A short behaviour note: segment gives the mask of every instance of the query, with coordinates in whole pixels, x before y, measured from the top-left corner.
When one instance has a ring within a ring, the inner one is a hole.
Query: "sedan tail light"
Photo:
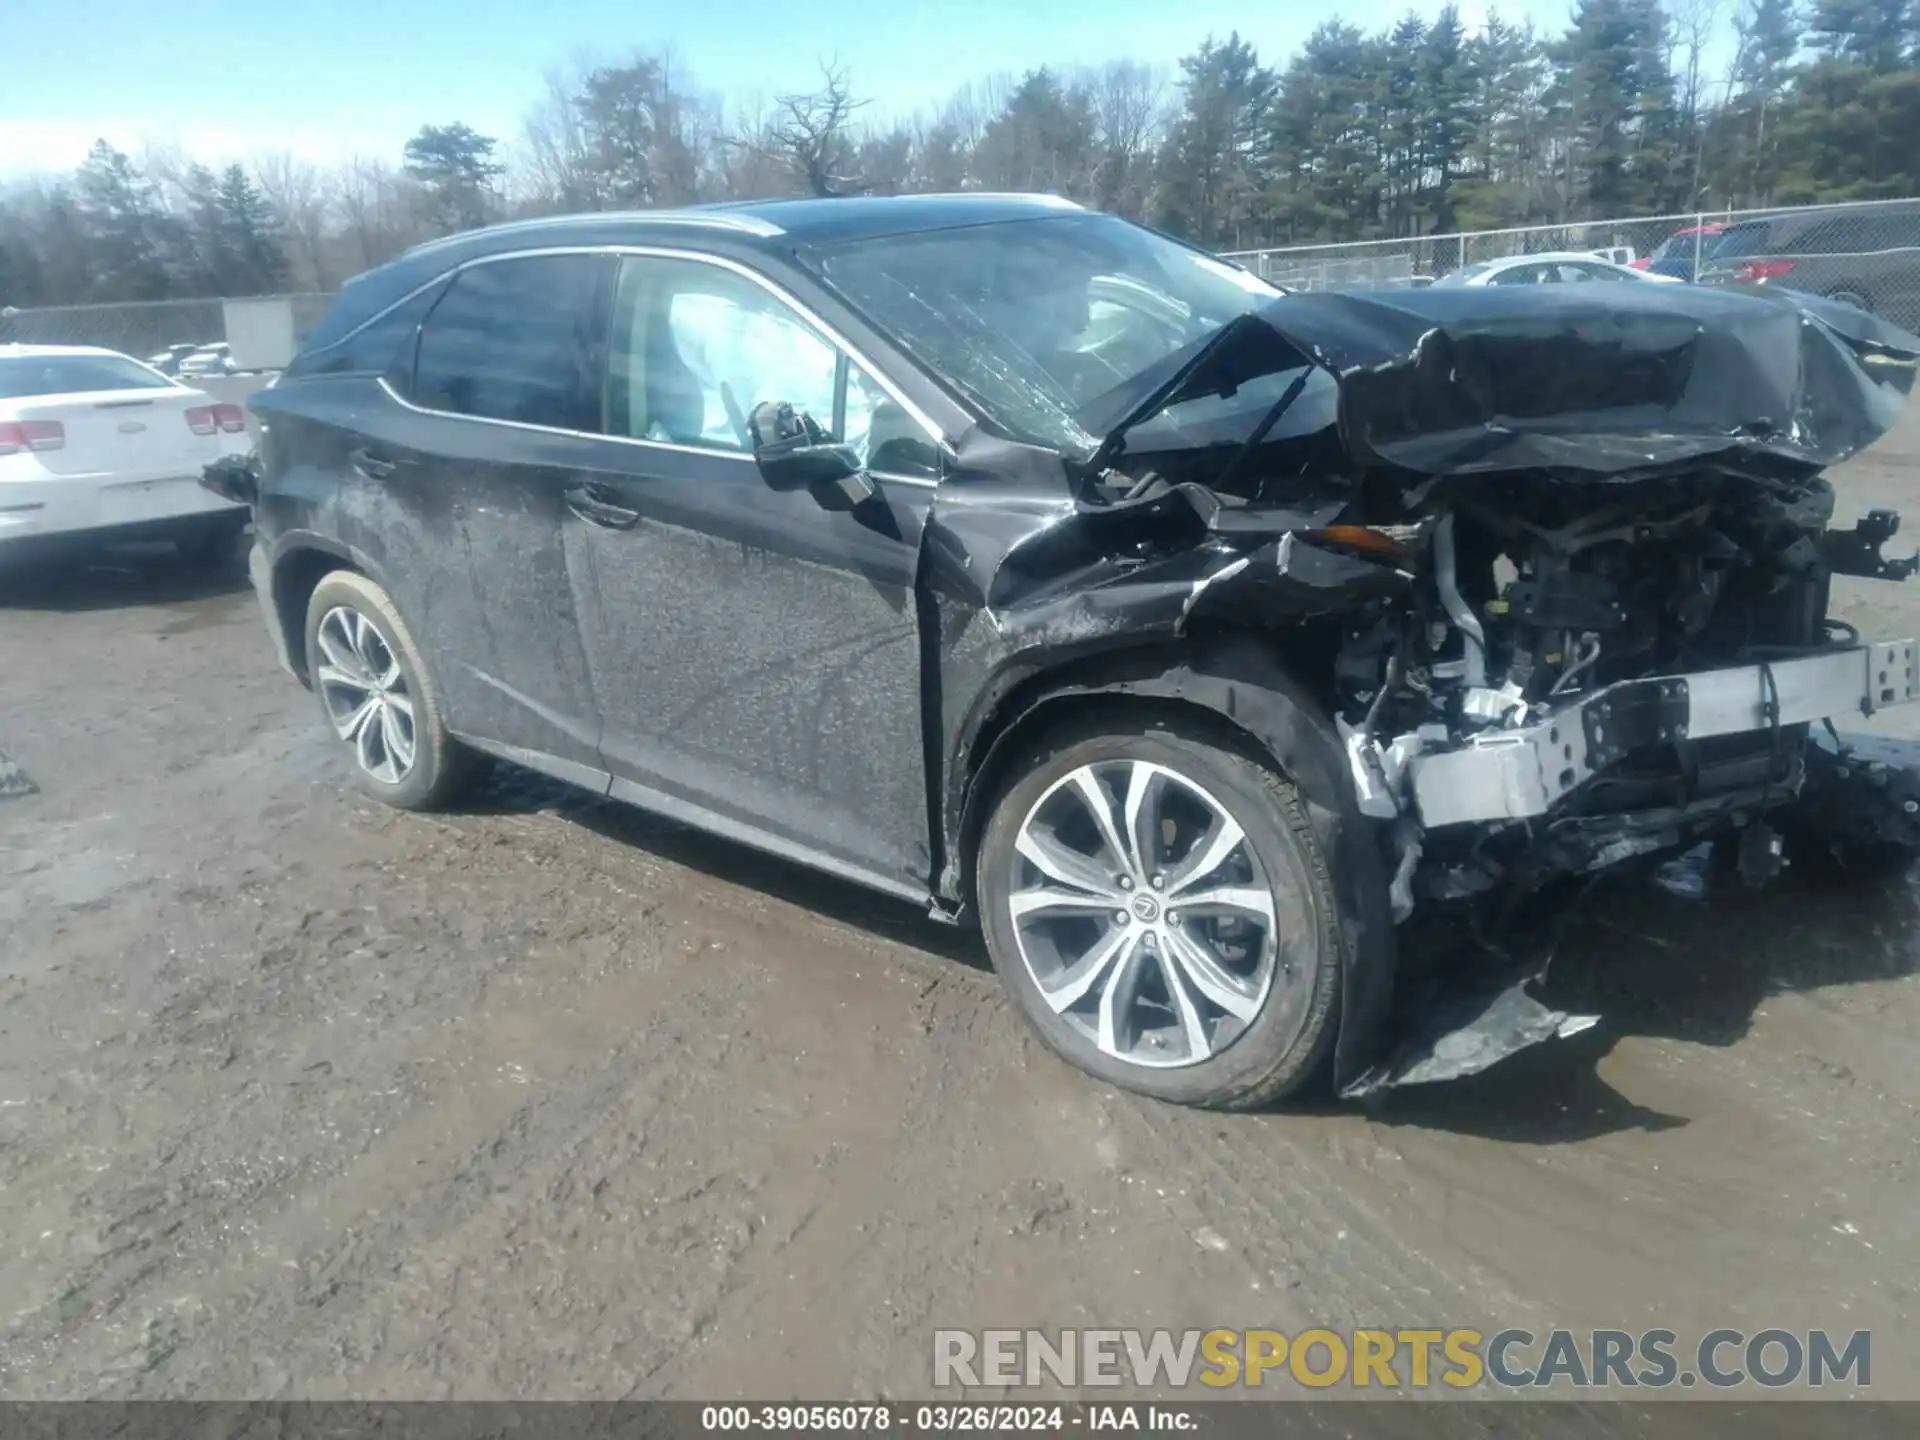
[[[210,406],[192,407],[184,412],[188,425],[195,435],[212,435],[217,430],[232,434],[244,433],[246,426],[245,412],[237,404],[219,403]]]
[[[1789,260],[1756,260],[1743,263],[1736,272],[1734,278],[1737,283],[1759,283],[1788,274],[1796,268],[1796,262]]]
[[[1637,258],[1629,262],[1630,268],[1643,271],[1648,269],[1652,262],[1652,256]]]
[[[65,444],[64,424],[54,421],[23,421],[19,422],[0,422],[0,457],[28,451],[41,452],[62,449]]]

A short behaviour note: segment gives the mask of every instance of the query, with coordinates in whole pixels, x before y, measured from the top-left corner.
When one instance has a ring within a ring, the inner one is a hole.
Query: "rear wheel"
[[[1169,1101],[1218,1108],[1248,1108],[1287,1095],[1318,1079],[1330,1056],[1336,1025],[1343,944],[1327,860],[1290,782],[1205,726],[1115,714],[1051,735],[1020,766],[986,824],[977,860],[976,887],[989,950],[1004,984],[1047,1045],[1080,1068],[1119,1086]]]
[[[311,682],[328,726],[348,758],[355,784],[368,794],[400,809],[433,809],[452,799],[476,770],[476,757],[446,732],[437,693],[421,653],[386,592],[372,580],[355,572],[337,570],[320,580],[309,601],[306,626],[306,653]]]

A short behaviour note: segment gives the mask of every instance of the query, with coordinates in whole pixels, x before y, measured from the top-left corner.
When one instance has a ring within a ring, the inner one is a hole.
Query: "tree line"
[[[327,289],[427,238],[516,216],[797,195],[831,196],[973,189],[1055,192],[1218,248],[1333,242],[1622,216],[1920,195],[1920,0],[1577,0],[1567,28],[1554,35],[1492,15],[1471,30],[1452,7],[1368,33],[1340,19],[1324,22],[1295,54],[1270,64],[1239,34],[1209,38],[1170,72],[1136,61],[1040,68],[970,83],[925,114],[879,119],[846,68],[827,62],[815,88],[761,102],[732,101],[700,86],[670,52],[644,52],[552,70],[519,135],[503,140],[457,122],[422,126],[396,164],[360,158],[330,170],[283,153],[215,171],[164,149],[136,159],[100,141],[77,172],[0,186],[0,305],[32,306]],[[1734,32],[1731,64],[1715,64],[1727,23]]]

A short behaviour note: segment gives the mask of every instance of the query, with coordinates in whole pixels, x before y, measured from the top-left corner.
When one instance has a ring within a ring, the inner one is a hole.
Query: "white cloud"
[[[193,125],[174,127],[149,122],[36,120],[0,117],[0,178],[70,171],[82,163],[95,140],[103,139],[135,157],[155,147],[179,153],[206,164],[218,166],[284,152],[323,165],[336,164],[360,155],[398,161],[401,142],[391,135],[349,132],[332,127],[245,128],[241,126]]]

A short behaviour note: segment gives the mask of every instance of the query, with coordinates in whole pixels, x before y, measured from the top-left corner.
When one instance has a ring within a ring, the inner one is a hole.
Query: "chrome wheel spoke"
[[[1098,1028],[1098,1041],[1101,1050],[1122,1059],[1131,1048],[1132,1031],[1131,1018],[1144,968],[1145,948],[1130,934],[1123,932],[1121,943],[1123,953],[1107,974],[1100,998]]]
[[[1071,889],[1107,898],[1110,903],[1118,903],[1122,894],[1112,883],[1110,875],[1103,873],[1093,860],[1063,844],[1052,833],[1029,823],[1016,838],[1016,850],[1048,878]]]
[[[1013,892],[1009,898],[1010,912],[1017,921],[1033,914],[1071,915],[1109,915],[1124,902],[1125,896],[1112,896],[1041,886]]]
[[[1240,846],[1246,836],[1239,824],[1223,812],[1216,812],[1211,828],[1195,845],[1187,857],[1168,878],[1165,889],[1170,898],[1178,896],[1186,889],[1213,876]]]
[[[1104,785],[1090,767],[1083,767],[1072,775],[1072,785],[1093,820],[1105,853],[1111,860],[1115,871],[1138,877],[1138,865],[1129,846],[1116,827],[1111,799]]]
[[[1263,886],[1232,885],[1181,894],[1171,905],[1182,917],[1212,915],[1249,915],[1259,918],[1270,928],[1275,920],[1272,894]]]
[[[1144,883],[1158,870],[1159,857],[1163,842],[1161,834],[1162,815],[1160,800],[1166,781],[1166,773],[1153,764],[1136,761],[1131,765],[1125,801],[1126,838],[1134,873]]]
[[[1165,986],[1177,1012],[1187,1042],[1188,1060],[1195,1062],[1209,1058],[1213,1052],[1206,1025],[1190,990],[1181,965],[1173,956],[1172,945],[1162,945],[1156,955]]]
[[[1040,987],[1044,998],[1055,1013],[1063,1013],[1084,998],[1105,976],[1117,956],[1135,942],[1134,934],[1124,929],[1116,929],[1101,940],[1080,960]]]
[[[1250,1023],[1258,1015],[1262,998],[1258,987],[1227,969],[1205,941],[1174,928],[1168,935],[1166,951],[1170,990],[1172,986],[1171,972],[1177,970],[1208,1000],[1240,1021]]]
[[[359,724],[354,738],[360,764],[369,773],[384,779],[391,758],[385,748],[383,723],[372,715],[378,707],[369,705],[368,717]]]
[[[350,690],[361,695],[368,694],[372,687],[367,680],[336,665],[323,663],[316,668],[317,681],[323,686]]]
[[[369,694],[344,715],[335,715],[336,729],[342,740],[357,744],[378,707],[376,699]]]
[[[404,723],[391,706],[382,706],[380,719],[382,731],[382,745],[398,771],[410,767],[413,760],[413,744],[410,734],[403,733]]]
[[[414,723],[415,715],[413,703],[410,697],[401,691],[390,691],[385,695],[386,704],[405,720],[410,735]]]

